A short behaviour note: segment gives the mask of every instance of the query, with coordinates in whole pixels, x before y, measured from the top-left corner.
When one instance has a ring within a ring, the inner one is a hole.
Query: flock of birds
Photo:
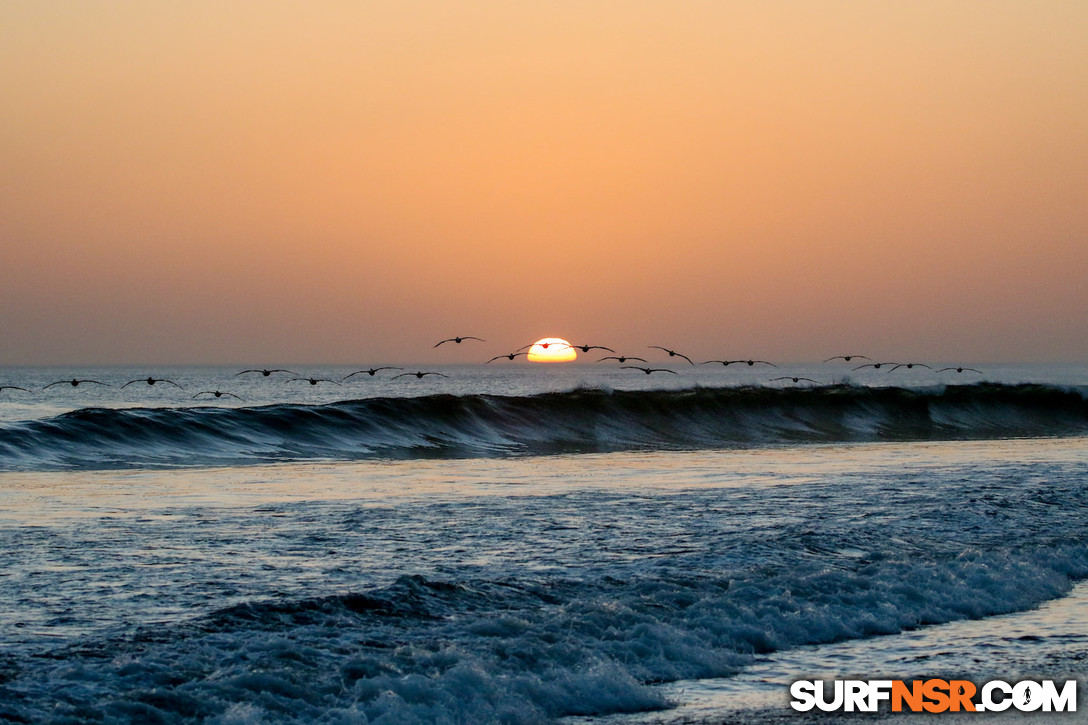
[[[647,359],[639,356],[618,354],[613,348],[601,345],[573,345],[569,343],[545,341],[526,345],[512,352],[495,356],[484,362],[488,364],[504,359],[513,360],[523,355],[529,355],[529,350],[535,345],[545,349],[555,345],[587,353],[591,350],[599,350],[614,354],[601,357],[595,362],[617,361],[622,369],[638,370],[647,375],[658,373],[679,374],[673,369],[649,366]],[[357,375],[375,376],[382,371],[404,371],[403,367],[381,366],[353,371],[338,381],[328,378],[308,377],[284,368],[255,368],[239,371],[234,375],[258,374],[264,378],[279,373],[293,376],[284,381],[288,383],[301,381],[313,386],[323,383],[340,385]],[[829,363],[839,360],[848,363],[858,360],[869,360],[851,369],[858,370],[869,368],[891,372],[900,369],[926,368],[935,372],[973,373],[982,374],[981,370],[964,366],[952,366],[935,369],[928,364],[916,362],[874,362],[867,355],[835,355],[822,362]],[[759,365],[778,367],[775,363],[757,359],[716,359],[700,362],[699,365],[719,364],[723,366],[740,365],[751,367]],[[184,390],[184,386],[173,380],[149,376],[128,381],[119,387],[123,389],[131,385],[144,384],[151,386],[162,383]],[[77,386],[85,384],[113,387],[106,383],[88,378],[73,378],[52,382],[42,387],[43,391],[56,386]],[[450,377],[444,373],[426,370],[405,371],[391,376],[390,379],[411,378],[421,379],[427,376]],[[216,389],[199,391],[191,397],[195,400],[204,396],[216,398],[230,397],[242,400],[241,395]],[[651,344],[648,348],[662,351],[670,358],[679,358],[694,366],[698,364],[691,357],[675,350]],[[769,380],[802,383],[825,384],[813,379],[797,375],[782,375]],[[468,340],[486,342],[481,338],[474,336],[459,336],[444,339],[434,344],[435,349],[446,343],[460,344]],[[15,390],[30,393],[30,389],[15,385],[0,385],[0,392]],[[627,361],[639,361],[647,366],[627,365]]]

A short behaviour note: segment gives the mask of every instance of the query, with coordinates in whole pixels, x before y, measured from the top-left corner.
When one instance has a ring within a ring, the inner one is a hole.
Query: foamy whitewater
[[[680,368],[675,376],[596,366],[491,365],[435,367],[450,377],[392,378],[393,370],[319,385],[215,368],[0,369],[0,384],[29,388],[0,392],[0,722],[407,723],[679,723],[812,721],[788,708],[788,683],[813,677],[1079,678],[1088,652],[1088,399],[1088,366],[982,366],[984,373],[856,370],[831,363],[773,368]],[[298,372],[338,380],[354,369],[329,367]],[[149,375],[183,385],[155,384],[119,385]],[[79,377],[109,383],[53,386],[48,383]],[[206,390],[230,392],[242,398],[199,396]],[[820,382],[771,381],[783,374]]]

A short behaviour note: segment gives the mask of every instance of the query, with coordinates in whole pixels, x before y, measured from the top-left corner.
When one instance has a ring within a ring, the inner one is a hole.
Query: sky
[[[638,355],[657,344],[697,357],[810,361],[841,354],[951,362],[1088,361],[1088,3],[1078,0],[859,0],[495,1],[0,0],[0,365],[480,362],[549,335]],[[433,343],[465,334],[487,339],[480,348]]]

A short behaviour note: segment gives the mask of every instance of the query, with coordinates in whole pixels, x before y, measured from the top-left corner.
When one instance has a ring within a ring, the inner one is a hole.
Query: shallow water
[[[837,445],[728,451],[628,453],[495,459],[279,465],[169,471],[4,474],[3,634],[11,677],[4,687],[16,712],[34,716],[65,705],[56,688],[79,680],[78,702],[109,710],[162,686],[158,673],[172,671],[191,695],[216,704],[202,716],[219,716],[245,705],[252,716],[305,720],[327,710],[467,723],[477,716],[534,721],[573,713],[665,707],[677,694],[638,683],[731,676],[760,665],[761,652],[789,653],[812,643],[874,638],[923,625],[1027,609],[1067,594],[1087,569],[1088,452],[1080,439],[1041,440]],[[221,658],[233,681],[253,674],[250,659],[277,684],[222,685]],[[991,672],[1022,667],[1021,656],[988,661]],[[292,689],[317,681],[316,701]],[[996,618],[992,641],[1012,636]],[[344,671],[364,673],[346,686]]]

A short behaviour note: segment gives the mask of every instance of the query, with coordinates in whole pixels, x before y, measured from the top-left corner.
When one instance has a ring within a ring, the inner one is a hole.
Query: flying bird
[[[340,383],[336,381],[330,379],[316,378],[296,377],[288,380],[285,382],[302,381],[306,381],[311,385],[315,385],[320,382],[327,382],[339,385]]]
[[[843,360],[845,362],[850,362],[853,358],[868,360],[872,358],[862,355],[841,355],[837,356],[831,357],[823,361],[824,363],[839,359]]]
[[[770,381],[789,380],[795,383],[802,381],[810,382],[816,384],[820,384],[819,381],[814,380],[810,378],[804,377],[782,376],[778,376],[780,377],[771,378]]]
[[[130,381],[121,386],[122,389],[132,384],[143,382],[152,386],[159,382],[163,382],[171,384],[182,389],[184,388],[174,381],[167,379],[158,379],[151,377],[144,379],[138,379]]]
[[[487,361],[488,364],[496,360],[504,358],[511,360],[514,360],[517,356],[524,355],[528,355],[528,352],[519,351],[506,354],[496,356],[491,359]]]
[[[660,346],[652,345],[651,344],[650,348],[654,348],[662,350],[666,352],[671,357],[680,357],[686,360],[691,364],[694,365],[693,361],[687,356],[681,353]]]
[[[982,374],[982,371],[974,368],[966,367],[958,366],[960,367],[947,367],[936,370],[935,372],[954,371],[958,373],[962,373],[966,371]]]
[[[853,368],[853,370],[858,370],[869,367],[879,370],[882,366],[887,365],[897,365],[893,362],[879,362],[877,363],[871,363],[863,364]]]
[[[9,385],[2,385],[0,388],[0,392],[7,389],[11,389],[20,390],[26,392],[31,392],[27,389],[19,386]]]
[[[261,373],[264,377],[268,377],[273,373],[278,372],[282,372],[294,375],[299,375],[296,372],[284,369],[246,369],[235,374],[236,376],[248,373]]]
[[[381,367],[373,368],[355,371],[342,378],[342,382],[355,375],[362,374],[366,374],[373,376],[378,372],[386,369],[393,370],[400,370],[404,368],[389,366],[383,366]]]
[[[765,364],[774,367],[778,366],[768,361],[760,360],[750,360],[711,360],[700,364],[719,363],[725,366],[728,366],[732,364],[745,364],[751,367],[757,364]]]
[[[635,360],[643,362],[648,362],[644,358],[632,356],[607,356],[598,360],[597,362],[601,362],[607,360],[617,360],[620,364],[624,363],[629,360]]]
[[[471,336],[465,336],[461,337],[455,337],[446,339],[439,342],[434,345],[435,348],[447,342],[453,342],[457,344],[461,343],[465,340],[470,340],[485,341],[482,339],[477,337]]]
[[[888,371],[891,372],[901,367],[906,367],[907,369],[911,369],[914,367],[923,367],[929,369],[933,369],[929,365],[921,363],[900,363],[895,365]]]
[[[217,398],[228,396],[243,400],[240,396],[232,393],[217,390],[213,391],[202,391],[192,396],[194,400],[201,395],[207,394],[212,395]]]
[[[449,377],[449,376],[438,372],[426,371],[418,371],[412,372],[403,373],[393,376],[393,379],[408,376],[414,376],[418,379],[420,379],[427,375],[435,375],[443,377]]]
[[[615,351],[608,347],[596,345],[571,345],[572,348],[580,350],[584,353],[588,353],[592,349],[599,349],[614,353]]]
[[[638,366],[621,366],[621,369],[637,369],[642,371],[648,375],[655,372],[663,372],[668,373],[677,374],[675,371],[668,369],[650,368]]]
[[[548,349],[552,345],[562,345],[570,348],[574,348],[569,343],[563,342],[556,342],[543,341],[539,342],[536,342],[525,345],[518,349],[518,352],[531,348],[539,344],[542,349]]]
[[[76,387],[82,383],[93,383],[109,387],[108,385],[99,381],[90,379],[73,379],[71,380],[63,380],[54,382],[44,386],[43,390],[61,384],[69,384],[74,387]]]

